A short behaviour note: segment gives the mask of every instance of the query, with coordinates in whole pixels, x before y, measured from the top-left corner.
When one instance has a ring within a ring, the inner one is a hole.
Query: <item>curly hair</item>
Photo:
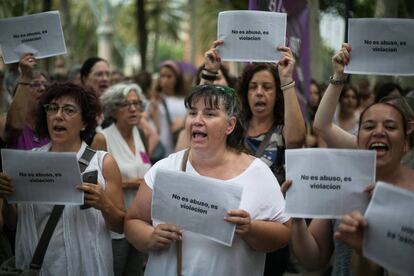
[[[80,137],[83,141],[93,133],[97,125],[96,117],[100,113],[101,109],[99,101],[95,93],[90,89],[68,82],[56,83],[48,87],[44,93],[41,96],[38,103],[37,112],[36,132],[41,137],[50,137],[47,124],[47,115],[44,109],[44,105],[49,103],[55,99],[58,99],[62,97],[71,97],[78,104],[81,109],[81,114],[82,120],[86,126],[84,130],[80,132]]]
[[[138,97],[141,102],[146,106],[147,100],[142,91],[141,87],[136,84],[117,84],[108,88],[102,96],[100,97],[105,117],[106,118],[116,121],[115,114],[118,109],[120,104],[125,101],[127,96],[130,91],[134,91]]]
[[[185,99],[185,107],[190,110],[200,99],[204,100],[204,104],[209,107],[215,109],[219,109],[221,104],[223,105],[228,117],[236,117],[236,124],[234,129],[231,134],[228,135],[226,141],[226,145],[238,151],[244,151],[243,140],[244,128],[240,120],[240,103],[238,98],[233,88],[223,86],[215,85],[200,85],[192,88],[191,92]]]
[[[238,91],[242,106],[242,111],[241,116],[243,123],[248,123],[252,117],[252,113],[249,105],[248,98],[249,84],[254,75],[258,72],[262,71],[266,71],[270,72],[274,79],[276,92],[276,100],[274,109],[273,114],[274,124],[279,125],[284,124],[284,98],[282,90],[280,88],[280,81],[279,76],[278,69],[276,65],[271,63],[254,63],[245,67],[240,78],[238,86]]]

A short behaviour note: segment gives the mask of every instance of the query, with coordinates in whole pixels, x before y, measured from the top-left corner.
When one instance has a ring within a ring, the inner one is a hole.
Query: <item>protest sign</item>
[[[363,255],[389,270],[400,275],[413,275],[414,269],[414,264],[413,260],[414,252],[414,192],[409,191],[383,182],[377,182],[372,199],[366,211],[365,216],[368,222],[368,226],[364,232],[364,236]]]
[[[286,178],[293,181],[292,185],[287,192],[286,197],[286,214],[292,217],[311,218],[339,218],[345,214],[355,210],[360,210],[363,214],[368,204],[368,195],[363,192],[364,188],[375,181],[375,170],[376,152],[365,150],[323,149],[318,149],[302,149],[286,150]]]
[[[218,38],[224,41],[223,45],[218,46],[219,53],[222,60],[235,61],[239,61],[272,62],[276,62],[280,59],[281,55],[276,46],[285,46],[286,28],[286,14],[282,13],[259,11],[227,11],[219,13],[218,20]]]
[[[31,53],[37,58],[44,58],[64,54],[66,54],[66,48],[58,10],[31,15],[2,19],[0,21],[0,44],[3,54],[3,59],[5,64],[18,62],[23,54],[27,53]]]
[[[83,204],[83,192],[75,188],[81,183],[81,177],[78,163],[76,153],[67,153],[28,151],[19,150],[1,149],[3,168],[4,172],[11,178],[15,189],[13,195],[7,198],[8,202],[13,203],[22,203],[67,204],[78,205]]]
[[[239,209],[242,193],[242,188],[228,182],[202,176],[198,176],[178,171],[171,171],[158,168],[155,178],[152,202],[152,218],[166,223],[175,224],[186,230],[203,235],[210,239],[231,247],[235,229],[235,224],[224,220],[228,210]]]
[[[349,19],[348,27],[348,40],[352,48],[351,55],[351,61],[345,68],[345,73],[356,74],[393,75],[414,75],[414,38],[411,33],[414,28],[414,19],[408,19],[371,18],[369,18],[371,19]]]

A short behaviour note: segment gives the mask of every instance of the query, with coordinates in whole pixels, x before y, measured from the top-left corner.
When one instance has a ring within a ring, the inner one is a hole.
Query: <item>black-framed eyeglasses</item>
[[[49,86],[50,84],[49,82],[45,81],[32,81],[34,82],[30,82],[30,87],[33,88],[40,88],[42,86],[46,87],[45,88]]]
[[[48,116],[56,115],[59,111],[61,108],[63,114],[68,117],[71,117],[77,114],[80,110],[80,108],[74,105],[70,104],[66,104],[61,106],[57,104],[53,103],[49,103],[51,104],[45,104],[43,107]]]
[[[124,108],[128,108],[128,109],[132,107],[132,106],[136,108],[138,110],[143,111],[145,108],[145,103],[143,101],[139,100],[140,101],[125,101],[118,104],[119,107]]]

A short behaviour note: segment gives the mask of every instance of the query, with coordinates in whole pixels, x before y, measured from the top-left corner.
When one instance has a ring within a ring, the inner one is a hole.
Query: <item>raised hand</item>
[[[343,79],[344,71],[344,67],[349,64],[349,63],[351,59],[350,55],[351,49],[352,49],[350,44],[344,43],[343,43],[340,51],[337,52],[332,58],[332,62],[334,73],[334,79]]]
[[[290,48],[285,46],[278,46],[277,49],[279,51],[283,54],[282,55],[281,59],[277,62],[280,80],[281,82],[281,86],[288,84],[293,81],[293,71],[295,63],[295,60],[293,56],[292,52]]]
[[[27,81],[31,80],[33,76],[33,70],[37,63],[35,58],[34,58],[33,54],[29,53],[25,53],[21,58],[19,62],[19,67],[21,71],[22,75],[22,80]]]
[[[221,45],[225,42],[222,40],[215,40],[209,50],[206,51],[204,55],[204,67],[207,71],[216,73],[219,71],[221,63],[221,59],[217,51],[217,46]]]
[[[334,235],[334,238],[350,246],[360,254],[362,254],[363,232],[368,225],[366,220],[360,212],[354,211],[353,213],[347,214],[342,217],[341,222],[336,231]]]

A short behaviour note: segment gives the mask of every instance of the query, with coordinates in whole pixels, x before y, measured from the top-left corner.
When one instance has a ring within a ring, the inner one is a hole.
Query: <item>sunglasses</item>
[[[197,86],[197,89],[203,90],[206,89],[212,89],[217,91],[223,93],[227,94],[231,96],[235,96],[235,89],[231,88],[232,87],[217,85],[206,84],[202,85]]]

